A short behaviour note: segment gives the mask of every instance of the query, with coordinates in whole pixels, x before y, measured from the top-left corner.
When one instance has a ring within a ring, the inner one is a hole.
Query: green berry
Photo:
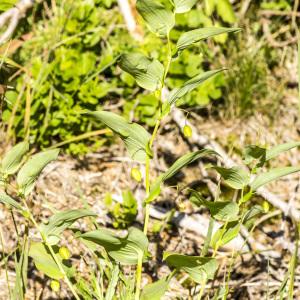
[[[131,177],[138,182],[141,182],[142,180],[142,175],[139,169],[137,168],[132,168],[131,171]]]
[[[70,258],[71,257],[70,250],[69,252],[68,248],[64,247],[60,247],[59,252],[59,253],[61,257],[61,258],[66,260]]]
[[[270,206],[268,202],[267,201],[263,201],[262,205],[263,207],[264,212],[267,213],[269,212],[270,208]]]
[[[58,292],[60,289],[60,285],[59,281],[53,280],[52,280],[50,284],[51,288],[54,292]]]
[[[192,135],[192,130],[190,126],[189,125],[185,125],[183,128],[183,133],[185,137],[190,138]]]

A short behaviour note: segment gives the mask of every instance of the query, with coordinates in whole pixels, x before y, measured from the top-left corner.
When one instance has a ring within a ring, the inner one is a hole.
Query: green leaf
[[[267,172],[260,174],[257,176],[255,178],[250,184],[250,186],[252,189],[254,191],[261,187],[262,186],[270,182],[278,179],[284,176],[300,171],[300,167],[283,167],[279,168],[276,168],[272,169]]]
[[[13,207],[21,211],[23,211],[23,207],[15,200],[11,197],[3,192],[0,192],[0,202],[4,203],[4,204],[8,205],[9,208]]]
[[[191,10],[191,8],[195,5],[198,0],[174,0],[175,12],[176,13],[185,13]]]
[[[238,204],[234,202],[226,201],[216,201],[214,202],[208,201],[201,196],[197,191],[192,191],[191,198],[190,196],[190,201],[199,207],[204,206],[208,208],[213,218],[217,220],[224,221],[232,221],[237,219],[238,218],[239,208]]]
[[[119,278],[119,274],[120,270],[118,265],[116,263],[113,267],[112,273],[109,282],[109,286],[108,286],[105,298],[105,300],[111,300],[113,299],[116,292],[116,288]]]
[[[216,166],[212,167],[219,173],[224,180],[227,185],[234,189],[243,189],[249,182],[250,178],[250,174],[243,169],[239,167],[225,168]]]
[[[211,243],[211,247],[216,248],[216,247],[220,247],[228,243],[233,239],[239,234],[240,226],[239,222],[237,221],[231,221],[233,222],[226,223],[219,228],[215,233],[212,238]]]
[[[46,224],[42,224],[41,229],[48,243],[52,245],[57,244],[61,238],[60,235],[63,231],[69,227],[77,220],[84,217],[91,216],[96,216],[98,215],[93,212],[88,210],[80,209],[76,209],[72,210],[62,211],[55,214],[50,218],[48,223]]]
[[[137,0],[136,7],[139,13],[143,18],[151,31],[160,36],[167,36],[172,28],[174,27],[175,23],[175,17],[174,13],[163,5],[154,0],[151,1],[147,0]]]
[[[143,289],[141,295],[141,300],[160,300],[164,295],[168,288],[169,283],[167,279],[165,278],[163,278],[153,283],[147,284]]]
[[[151,136],[144,128],[136,123],[130,123],[120,116],[111,112],[103,111],[97,111],[95,112],[89,112],[88,114],[94,117],[102,122],[107,126],[113,131],[119,135],[124,142],[129,152],[132,159],[145,163],[147,155],[151,156],[152,155],[149,151],[148,144]]]
[[[218,267],[217,262],[215,258],[202,257],[198,256],[188,256],[174,253],[170,252],[164,252],[163,258],[169,266],[175,267],[176,269],[181,270],[187,273],[195,282],[200,283],[207,279],[213,279],[215,273]]]
[[[262,167],[266,161],[267,161],[276,157],[282,153],[292,149],[300,146],[300,142],[289,142],[287,143],[281,144],[276,146],[269,149],[262,148],[258,146],[254,145],[247,146],[245,149],[244,154],[244,160],[246,164],[247,164],[251,163],[254,159],[259,160],[259,162],[258,167]]]
[[[29,150],[29,144],[26,142],[21,142],[8,151],[4,157],[1,163],[0,170],[0,172],[7,176],[8,175],[14,174],[19,168],[22,162],[22,160],[24,156]]]
[[[244,158],[244,161],[247,165],[251,163],[255,160],[259,160],[259,162],[258,166],[261,167],[264,163],[266,160],[266,149],[255,145],[250,145],[246,147],[243,154]]]
[[[58,280],[64,278],[63,274],[60,270],[51,254],[49,250],[45,244],[40,242],[33,242],[30,247],[29,254],[29,255],[34,261],[36,268],[45,274],[50,278]],[[74,272],[74,269],[66,262],[68,261],[63,260],[57,255],[57,259],[60,260],[61,263],[67,275],[72,276]],[[58,253],[58,247],[53,247],[53,251],[57,254]]]
[[[183,33],[180,37],[177,42],[177,47],[176,45],[177,52],[181,51],[190,46],[205,39],[218,35],[226,33],[230,33],[237,32],[241,30],[240,28],[234,28],[214,27],[208,27],[204,28],[201,28],[193,30]]]
[[[123,264],[132,265],[137,264],[139,253],[146,253],[148,248],[148,240],[142,231],[134,227],[130,227],[128,231],[128,235],[124,238],[118,236],[114,233],[106,229],[97,230],[89,232],[80,235],[78,236],[84,240],[90,241],[104,247],[110,257],[117,262]]]
[[[288,142],[290,143],[286,143],[278,145],[270,149],[267,149],[266,152],[266,161],[267,161],[276,157],[280,154],[284,152],[300,146],[300,142]]]
[[[249,229],[253,224],[256,218],[257,217],[263,213],[264,213],[264,211],[262,207],[258,205],[254,205],[248,210],[247,211],[242,219],[243,219],[243,223],[246,228]]]
[[[162,183],[172,177],[184,167],[192,163],[200,158],[204,156],[214,155],[218,155],[218,153],[210,149],[203,149],[197,151],[188,153],[176,160],[172,166],[165,172],[157,178],[153,185],[151,186],[150,193],[147,199],[146,200],[147,203],[152,202],[160,193],[160,188]]]
[[[230,23],[234,23],[236,20],[235,14],[231,4],[229,1],[230,0],[217,0],[216,3],[216,7],[218,15],[221,17],[224,22]]]
[[[217,69],[219,70],[214,70],[205,72],[200,74],[185,82],[181,88],[172,90],[170,94],[168,96],[168,101],[169,105],[175,104],[177,100],[183,97],[188,93],[195,89],[196,88],[202,83],[208,79],[221,72],[225,70],[223,69]]]
[[[18,187],[21,193],[26,196],[33,190],[35,182],[38,177],[47,164],[57,159],[59,152],[58,148],[53,150],[50,150],[39,153],[32,156],[23,166],[20,170],[17,176],[17,181]]]
[[[207,16],[211,16],[211,15],[215,9],[216,1],[218,0],[205,0],[205,12]]]
[[[134,77],[138,85],[147,90],[154,91],[160,88],[162,83],[164,72],[164,68],[162,64],[156,59],[152,59],[140,53],[131,53],[129,54],[125,54],[121,56],[120,61],[120,66],[124,71],[128,73]]]

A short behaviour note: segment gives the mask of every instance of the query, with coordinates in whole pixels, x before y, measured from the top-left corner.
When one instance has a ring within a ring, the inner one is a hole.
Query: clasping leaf
[[[226,69],[218,69],[216,70],[208,71],[200,74],[196,76],[185,82],[181,88],[175,89],[171,91],[169,95],[167,100],[169,105],[175,104],[177,100],[183,97],[188,93],[195,89],[196,88],[202,83],[208,79],[225,70]]]
[[[175,16],[173,12],[165,6],[154,0],[148,1],[150,0],[137,0],[136,5],[137,9],[139,13],[143,18],[152,32],[160,36],[167,36],[172,28],[174,27],[175,23]]]
[[[160,300],[164,295],[168,288],[169,283],[167,279],[165,278],[164,278],[152,283],[148,284],[144,287],[142,292],[141,295],[141,300]]]
[[[96,247],[91,246],[90,242],[102,246],[106,251],[111,258],[117,262],[124,264],[131,265],[137,264],[139,255],[141,253],[147,253],[148,245],[148,240],[144,233],[140,230],[134,227],[130,227],[128,231],[128,235],[125,237],[120,237],[113,232],[104,228],[97,230],[92,231],[78,235],[82,239],[88,241],[88,245],[93,251]],[[146,258],[144,254],[144,259]]]
[[[178,270],[181,270],[187,273],[195,282],[200,283],[207,279],[213,279],[215,273],[218,267],[216,259],[214,258],[195,256],[188,256],[174,253],[170,252],[164,252],[163,259],[170,266],[174,267]]]
[[[127,54],[122,54],[120,61],[120,66],[124,71],[128,73],[134,77],[138,85],[147,90],[154,91],[160,88],[161,86],[164,73],[164,68],[162,64],[156,59],[152,59],[140,53],[131,53]]]
[[[84,217],[90,216],[94,216],[98,215],[91,211],[82,209],[73,209],[75,210],[62,211],[55,214],[50,218],[48,224],[44,224],[41,226],[41,230],[43,233],[48,243],[52,245],[57,244],[60,239],[60,235],[63,231],[69,227],[77,220]]]
[[[64,274],[60,270],[54,259],[51,254],[48,248],[44,243],[38,242],[33,242],[30,247],[29,254],[32,258],[37,269],[44,273],[50,278],[58,280],[63,278]],[[71,265],[69,265],[68,261],[63,260],[59,255],[55,255],[60,262],[66,274],[71,278],[74,274],[74,270]],[[58,247],[56,246],[52,248],[54,253],[58,253]]]
[[[94,112],[89,112],[88,114],[94,117],[102,122],[107,126],[113,131],[119,135],[124,142],[129,152],[132,159],[142,162],[145,162],[147,155],[152,156],[148,145],[150,138],[150,134],[141,126],[136,123],[130,123],[120,116],[111,112],[103,111],[98,111]]]
[[[173,0],[174,2],[175,9],[175,13],[185,13],[191,10],[191,8],[195,5],[198,0]]]
[[[213,150],[209,149],[203,149],[197,151],[188,153],[184,155],[175,161],[175,162],[168,170],[158,177],[154,183],[151,187],[149,196],[146,200],[147,203],[152,202],[160,193],[161,184],[172,177],[184,167],[193,162],[204,156],[217,155],[219,154]]]
[[[18,187],[21,193],[26,196],[33,190],[35,181],[38,177],[47,164],[57,159],[59,153],[59,149],[53,149],[36,154],[31,157],[23,166],[20,170],[17,176],[17,181]]]
[[[227,185],[234,189],[242,189],[246,186],[248,185],[250,178],[250,174],[243,169],[239,167],[235,167],[227,168],[215,166],[212,168],[215,169],[221,176],[224,180]]]
[[[213,218],[217,220],[224,221],[232,221],[237,219],[238,218],[239,208],[238,204],[234,202],[226,201],[214,201],[216,202],[209,201],[205,199],[196,191],[192,191],[191,198],[190,196],[190,201],[199,207],[204,206],[208,208]]]
[[[4,174],[5,176],[13,174],[18,170],[22,162],[22,160],[24,156],[28,151],[29,150],[29,146],[28,142],[21,142],[8,151],[4,157],[1,163],[0,168],[0,173]]]
[[[177,52],[181,51],[194,44],[201,41],[201,40],[209,38],[218,35],[226,33],[237,32],[241,30],[240,28],[233,28],[213,27],[208,27],[206,28],[201,28],[189,31],[182,34],[178,40],[176,48]]]

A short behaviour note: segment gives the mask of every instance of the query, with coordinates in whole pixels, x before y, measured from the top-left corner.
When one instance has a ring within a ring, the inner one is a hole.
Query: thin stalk
[[[12,299],[10,284],[9,280],[8,271],[8,263],[7,265],[8,256],[5,257],[4,245],[5,243],[4,244],[4,239],[2,229],[2,227],[0,227],[0,238],[2,250],[4,259],[5,259],[5,273],[7,285],[7,287],[9,295],[9,299]]]
[[[140,296],[141,283],[142,273],[143,253],[139,253],[136,272],[136,281],[135,300],[139,300]],[[162,104],[162,91],[165,84],[166,77],[169,70],[172,58],[172,52],[169,34],[167,36],[167,42],[168,56],[163,77],[161,84],[161,87],[159,91],[159,97]],[[145,174],[145,181],[146,195],[149,196],[150,192],[150,162],[151,158],[148,156],[146,157]],[[143,231],[145,235],[147,235],[150,216],[150,204],[146,202],[145,208],[144,227]],[[157,134],[161,121],[160,117],[156,122],[152,135],[149,142],[149,149],[151,150],[152,146],[157,135]]]
[[[210,243],[211,241],[212,235],[214,224],[214,219],[212,218],[210,218],[209,225],[206,237],[203,248],[201,252],[201,256],[206,256],[208,252]]]
[[[43,242],[49,250],[52,256],[60,271],[63,275],[65,281],[72,293],[76,300],[80,300],[80,298],[74,288],[73,285],[69,279],[62,265],[57,256],[53,250],[52,246],[48,244],[48,243],[43,233],[40,228],[40,227],[34,218],[29,209],[25,199],[22,196],[21,198],[23,203],[29,215],[29,218],[32,222],[38,231],[43,241]]]
[[[139,300],[140,298],[141,283],[142,273],[142,266],[143,256],[143,252],[139,252],[138,257],[138,261],[136,273],[136,285],[135,300]]]
[[[206,278],[204,278],[201,283],[201,288],[198,295],[197,299],[200,300],[201,300],[205,289],[206,283]]]
[[[295,274],[295,270],[297,265],[298,259],[299,240],[299,226],[300,225],[296,224],[296,240],[294,254],[293,254],[290,266],[290,280],[288,292],[288,299],[293,299],[294,289]]]

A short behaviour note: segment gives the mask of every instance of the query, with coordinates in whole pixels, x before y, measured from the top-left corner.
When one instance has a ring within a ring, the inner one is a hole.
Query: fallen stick
[[[217,142],[213,140],[209,140],[209,138],[203,135],[199,134],[197,128],[190,123],[186,118],[182,111],[178,109],[173,109],[171,113],[173,119],[180,129],[186,124],[190,126],[192,130],[193,134],[191,138],[190,137],[190,142],[199,146],[199,147],[203,147],[210,148],[214,150],[220,154],[223,160],[225,167],[232,167],[238,163],[232,159],[231,159],[221,146]],[[266,188],[262,187],[257,190],[256,194],[262,197],[275,207],[281,210],[284,214],[297,222],[300,222],[300,212],[294,207],[290,207],[286,202],[276,195],[271,192]],[[242,162],[238,162],[239,166]]]
[[[2,44],[8,40],[12,35],[16,28],[18,24],[20,19],[24,17],[28,9],[30,9],[34,4],[34,0],[20,0],[14,7],[6,11],[0,15],[0,29],[4,27],[3,26],[7,24],[7,28],[4,32],[0,37],[0,44]]]

